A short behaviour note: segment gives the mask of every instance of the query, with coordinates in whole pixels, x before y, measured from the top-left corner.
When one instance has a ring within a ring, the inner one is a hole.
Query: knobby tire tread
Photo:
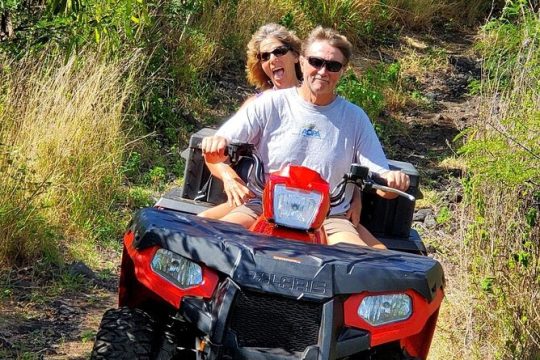
[[[154,322],[150,315],[139,309],[125,308],[111,309],[106,312],[103,317],[90,358],[91,360],[120,359],[138,359],[142,360],[151,359],[152,351],[152,345],[155,337]]]

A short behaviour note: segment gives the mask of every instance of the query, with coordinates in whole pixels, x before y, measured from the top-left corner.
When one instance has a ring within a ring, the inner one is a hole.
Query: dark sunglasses
[[[257,55],[257,58],[262,61],[265,62],[269,60],[272,54],[276,57],[280,57],[286,54],[290,49],[291,48],[287,45],[282,45],[269,52],[262,52]]]
[[[309,64],[315,68],[318,69],[322,69],[320,68],[326,67],[327,70],[331,72],[337,72],[341,70],[343,66],[343,64],[337,61],[327,60],[317,57],[308,57],[307,59]]]

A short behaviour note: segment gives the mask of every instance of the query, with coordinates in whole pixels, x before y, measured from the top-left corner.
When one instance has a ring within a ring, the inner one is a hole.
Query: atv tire
[[[142,310],[124,307],[117,309],[110,309],[103,316],[90,358],[93,360],[118,359],[137,359],[142,360],[151,359],[152,355],[152,347],[155,336],[155,323],[151,316]]]

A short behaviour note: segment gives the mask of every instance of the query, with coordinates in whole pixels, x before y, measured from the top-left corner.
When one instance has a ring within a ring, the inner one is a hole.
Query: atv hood
[[[444,277],[442,267],[436,260],[423,256],[387,250],[379,250],[347,244],[340,244],[332,246],[306,243],[263,235],[251,232],[237,225],[216,220],[206,219],[188,214],[154,208],[145,208],[138,212],[132,221],[131,228],[135,235],[134,247],[139,250],[156,245],[211,268],[229,277],[241,287],[279,294],[290,297],[322,301],[338,295],[355,294],[363,292],[397,292],[413,289],[424,297],[428,302],[432,301],[437,290],[444,285]]]

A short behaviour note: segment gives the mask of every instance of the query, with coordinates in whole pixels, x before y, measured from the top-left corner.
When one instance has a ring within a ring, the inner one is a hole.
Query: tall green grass
[[[85,52],[71,56],[66,63],[56,52],[46,52],[40,57],[28,57],[17,63],[4,67],[0,76],[0,83],[4,84],[0,110],[0,168],[3,175],[0,179],[0,249],[0,260],[4,263],[23,263],[42,258],[58,260],[63,256],[84,258],[95,245],[97,239],[116,236],[119,224],[112,211],[122,180],[121,166],[126,138],[124,122],[127,101],[133,89],[132,75],[137,55],[126,56],[131,61],[109,60],[97,53]]]
[[[468,176],[464,181],[464,194],[462,228],[463,243],[460,249],[461,282],[458,287],[466,294],[465,299],[449,303],[450,318],[458,320],[448,332],[460,342],[454,344],[460,358],[489,359],[538,359],[540,355],[540,314],[537,307],[540,302],[540,43],[540,14],[521,1],[508,1],[501,17],[485,25],[479,47],[484,57],[484,72],[480,90],[482,98],[481,117],[465,135],[467,140],[460,153],[468,166]],[[461,337],[456,333],[465,329]]]

